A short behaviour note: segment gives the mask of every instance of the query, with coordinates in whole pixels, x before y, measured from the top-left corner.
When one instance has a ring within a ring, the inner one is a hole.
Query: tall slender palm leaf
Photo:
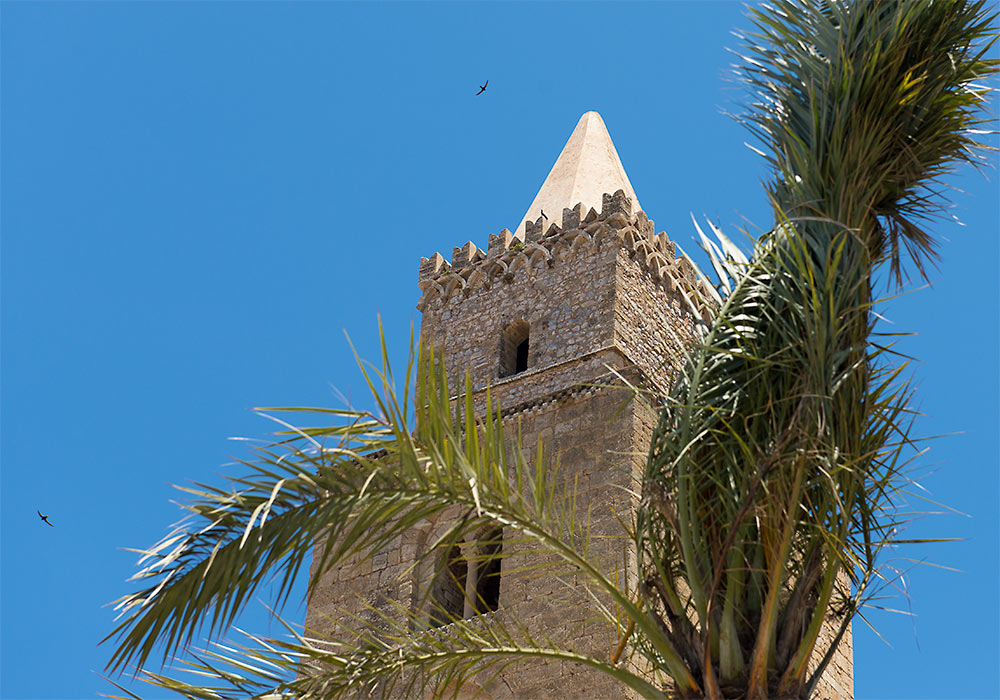
[[[645,498],[636,532],[646,583],[677,643],[689,649],[690,671],[709,697],[801,697],[810,694],[833,650],[809,673],[822,623],[840,610],[839,639],[878,571],[878,553],[896,537],[909,427],[908,388],[886,348],[873,342],[873,277],[883,261],[897,280],[903,275],[901,248],[908,250],[919,272],[933,252],[934,238],[917,224],[938,212],[943,201],[934,190],[942,174],[959,161],[977,162],[978,109],[987,89],[974,83],[995,69],[980,43],[993,35],[985,5],[979,2],[801,2],[786,0],[751,13],[757,32],[748,36],[742,71],[755,99],[744,120],[759,137],[775,175],[767,187],[775,213],[775,229],[759,241],[750,262],[708,246],[716,266],[729,276],[722,291],[731,290],[672,393],[653,440],[646,476]]]
[[[187,648],[201,630],[214,637],[228,628],[260,584],[276,576],[281,600],[317,541],[312,589],[324,571],[390,545],[410,528],[437,516],[454,523],[440,540],[447,547],[490,522],[535,547],[533,555],[505,547],[503,557],[527,557],[517,564],[584,591],[592,615],[620,636],[619,654],[602,659],[578,653],[571,643],[499,614],[428,628],[424,614],[404,607],[343,620],[335,640],[293,636],[284,642],[251,637],[248,646],[218,646],[188,662],[201,681],[190,684],[149,671],[147,680],[194,698],[317,697],[451,692],[473,673],[499,672],[509,664],[542,659],[585,665],[611,675],[645,697],[804,697],[811,693],[833,649],[815,664],[821,624],[839,614],[841,635],[879,573],[880,551],[895,542],[909,441],[908,388],[890,351],[872,340],[873,277],[883,262],[897,279],[905,275],[903,250],[920,273],[933,251],[933,237],[920,226],[945,201],[934,191],[941,176],[956,163],[977,161],[978,110],[987,90],[975,83],[996,69],[979,44],[993,35],[985,3],[971,0],[858,2],[782,0],[754,11],[741,71],[755,98],[745,122],[759,137],[775,175],[768,188],[776,223],[747,260],[722,234],[707,247],[720,278],[721,305],[689,356],[656,429],[635,519],[622,533],[636,542],[641,576],[633,591],[589,554],[587,525],[577,516],[573,478],[538,450],[530,460],[490,405],[476,420],[470,388],[456,401],[429,355],[420,359],[414,388],[409,372],[399,400],[388,367],[366,373],[378,410],[329,412],[339,427],[299,428],[259,454],[229,489],[191,488],[190,519],[143,555],[139,591],[124,597],[110,668],[120,671]]]

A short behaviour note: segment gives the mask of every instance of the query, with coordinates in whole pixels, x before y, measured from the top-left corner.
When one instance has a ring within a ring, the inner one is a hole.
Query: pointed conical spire
[[[562,208],[571,208],[581,201],[584,205],[583,215],[592,207],[599,212],[602,207],[602,194],[613,193],[620,189],[631,199],[633,213],[641,208],[627,175],[601,116],[595,110],[583,114],[539,191],[518,226],[517,231],[520,236],[524,235],[526,221],[535,222],[544,210],[548,221],[543,223],[543,230],[551,223],[562,225]]]

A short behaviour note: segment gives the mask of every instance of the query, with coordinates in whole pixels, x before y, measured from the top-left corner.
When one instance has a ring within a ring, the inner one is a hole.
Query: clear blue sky
[[[736,3],[582,4],[7,3],[0,5],[2,148],[2,621],[0,694],[4,698],[90,698],[109,689],[98,676],[111,650],[95,645],[112,627],[112,611],[102,605],[123,594],[136,556],[118,548],[150,545],[179,517],[170,483],[220,479],[246,451],[228,436],[264,436],[272,427],[248,409],[260,405],[339,405],[334,389],[356,398],[364,393],[344,338],[345,329],[367,357],[376,355],[376,313],[381,313],[395,354],[402,359],[416,313],[418,258],[471,240],[485,247],[489,233],[517,224],[580,115],[591,108],[602,114],[645,211],[691,252],[690,212],[710,217],[733,234],[744,219],[768,227],[761,160],[744,146],[745,134],[721,109],[737,109],[742,93],[727,75],[734,28],[747,26]],[[960,543],[908,547],[898,555],[959,570],[916,566],[906,577],[910,599],[886,602],[916,617],[873,612],[872,620],[892,646],[855,624],[856,691],[859,698],[998,697],[998,173],[953,178],[955,212],[965,225],[938,223],[942,260],[931,287],[884,305],[895,330],[920,333],[902,342],[919,385],[919,434],[945,434],[921,461],[922,483],[935,499],[963,513],[921,518],[911,535],[965,538]],[[264,625],[258,607],[244,624]],[[50,515],[54,529],[38,521],[36,509]],[[301,621],[304,609],[291,606],[286,616]]]

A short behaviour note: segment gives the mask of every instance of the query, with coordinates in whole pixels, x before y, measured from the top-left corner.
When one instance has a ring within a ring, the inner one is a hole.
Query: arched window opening
[[[503,530],[499,527],[484,531],[475,541],[460,545],[455,544],[438,561],[437,571],[432,584],[429,597],[428,627],[437,627],[449,624],[456,620],[494,611],[499,609],[501,576]]]
[[[521,320],[512,323],[505,328],[501,335],[499,378],[505,378],[523,372],[528,368],[529,350],[529,325],[527,321]]]
[[[435,627],[445,625],[464,617],[465,603],[465,589],[468,567],[466,560],[462,555],[460,547],[456,544],[440,557],[436,574],[430,592],[428,626]]]
[[[479,539],[476,548],[477,557],[476,568],[477,573],[476,590],[476,613],[492,612],[498,609],[499,605],[502,558],[502,528],[494,528]]]
[[[525,371],[527,368],[527,363],[529,344],[528,338],[527,337],[517,345],[516,352],[515,368],[514,373],[519,373]]]

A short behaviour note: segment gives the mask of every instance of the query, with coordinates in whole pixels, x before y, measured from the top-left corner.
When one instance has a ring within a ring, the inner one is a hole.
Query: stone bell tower
[[[625,382],[648,389],[651,395],[665,395],[697,323],[709,317],[699,300],[710,298],[690,262],[675,249],[642,210],[601,117],[595,112],[584,113],[514,234],[506,229],[490,236],[485,251],[470,242],[454,249],[450,263],[437,253],[420,261],[421,342],[432,345],[445,360],[453,387],[469,371],[475,393],[489,388],[491,399],[527,447],[541,440],[578,485],[577,510],[590,524],[592,554],[607,571],[634,582],[635,558],[618,517],[628,520],[657,417],[656,407],[642,398],[630,401]],[[583,653],[611,658],[618,640],[613,629],[579,606],[551,602],[569,596],[564,582],[465,563],[470,545],[449,555],[446,563],[453,585],[433,594],[441,605],[466,618],[485,611],[469,609],[469,593],[476,592],[488,609],[521,621]],[[437,583],[412,563],[435,537],[433,527],[404,538],[399,547],[329,573],[310,602],[306,627],[323,632],[332,626],[325,618],[382,604],[386,601],[416,601]],[[623,698],[624,689],[602,675],[578,665],[558,665],[542,662],[513,664],[497,675],[491,671],[462,689],[458,697],[504,698]],[[836,663],[845,664],[846,680],[827,692],[828,697],[852,697],[850,639]],[[498,533],[486,534],[479,547],[519,547]]]

